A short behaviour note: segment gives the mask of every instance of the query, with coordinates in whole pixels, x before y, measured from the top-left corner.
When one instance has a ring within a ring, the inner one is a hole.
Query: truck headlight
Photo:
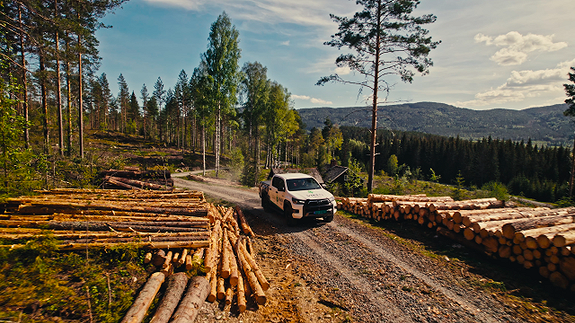
[[[332,202],[336,201],[334,200],[336,199],[332,196],[333,197],[329,197],[329,201]]]
[[[305,204],[305,202],[306,200],[299,199],[293,198],[292,197],[292,202],[295,204]]]

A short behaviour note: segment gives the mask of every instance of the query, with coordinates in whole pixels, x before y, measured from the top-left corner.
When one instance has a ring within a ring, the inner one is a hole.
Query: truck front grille
[[[321,199],[317,200],[307,200],[305,204],[304,203],[304,208],[303,212],[304,216],[317,217],[321,217],[332,214],[333,204],[327,199]]]

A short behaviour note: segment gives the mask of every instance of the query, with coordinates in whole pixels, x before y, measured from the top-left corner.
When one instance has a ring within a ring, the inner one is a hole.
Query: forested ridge
[[[379,154],[376,158],[376,171],[382,171],[392,176],[404,176],[408,178],[430,180],[448,184],[455,184],[458,180],[463,182],[466,187],[481,187],[489,183],[497,182],[506,185],[510,193],[528,197],[543,201],[553,202],[568,195],[568,182],[571,164],[571,153],[569,148],[561,146],[555,147],[533,145],[532,140],[522,141],[502,140],[489,137],[474,141],[453,137],[449,137],[413,132],[389,131],[379,131],[378,136],[378,145],[376,149]],[[369,130],[364,128],[342,126],[341,130],[344,138],[341,156],[348,155],[365,163],[367,162]]]
[[[379,128],[387,130],[415,131],[450,137],[457,137],[475,140],[490,137],[506,140],[521,141],[530,139],[534,142],[553,146],[558,145],[571,145],[574,127],[562,113],[567,109],[567,104],[560,104],[544,107],[531,108],[520,110],[499,109],[487,110],[475,110],[460,108],[445,104],[430,102],[400,104],[379,106]],[[308,130],[314,127],[321,127],[324,120],[328,117],[334,123],[345,126],[369,127],[369,119],[371,112],[366,108],[357,107],[325,108],[303,108],[298,110]]]

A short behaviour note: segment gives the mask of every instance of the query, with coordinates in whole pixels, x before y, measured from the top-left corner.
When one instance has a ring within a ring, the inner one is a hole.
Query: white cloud
[[[333,103],[334,102],[324,100],[322,99],[313,98],[309,96],[303,95],[291,95],[292,98],[301,100],[305,100],[309,101],[314,104],[332,105]]]
[[[225,10],[229,13],[233,13],[234,18],[268,23],[272,24],[285,23],[290,23],[307,26],[316,26],[333,27],[333,23],[328,14],[325,8],[330,8],[329,12],[339,15],[347,14],[354,11],[355,3],[346,1],[338,2],[334,2],[327,0],[319,0],[315,1],[303,0],[261,0],[257,1],[241,0],[144,0],[152,4],[184,8],[182,9],[197,11],[203,11],[215,8],[219,10]]]
[[[290,41],[289,40],[279,43],[284,46],[289,46],[290,45]]]
[[[322,104],[329,105],[333,104],[333,102],[320,99],[312,98],[310,100],[311,103],[318,104]]]
[[[502,66],[515,65],[519,65],[527,60],[527,54],[535,51],[552,52],[567,47],[567,43],[563,42],[553,42],[554,35],[538,35],[530,33],[524,36],[516,31],[512,31],[504,35],[500,35],[494,38],[480,33],[475,36],[475,42],[480,43],[484,42],[488,46],[504,47],[491,56],[491,60]]]
[[[345,75],[347,75],[351,73],[351,71],[349,67],[347,66],[341,66],[343,67],[338,67],[333,71],[340,76]]]
[[[558,63],[555,69],[549,69],[533,71],[532,70],[512,71],[510,76],[505,83],[496,88],[476,94],[474,100],[456,103],[457,105],[467,107],[474,107],[487,106],[497,104],[502,104],[508,102],[519,102],[529,98],[552,95],[560,96],[563,91],[563,85],[566,81],[569,67],[575,65],[575,60]]]

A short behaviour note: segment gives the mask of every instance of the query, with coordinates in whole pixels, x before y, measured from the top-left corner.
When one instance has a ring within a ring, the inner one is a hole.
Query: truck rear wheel
[[[284,202],[284,215],[288,226],[292,226],[296,224],[296,220],[293,217],[293,210],[290,203],[286,202],[285,204]]]
[[[267,194],[263,194],[261,200],[261,204],[264,210],[266,211],[270,211],[270,203],[271,203]]]

